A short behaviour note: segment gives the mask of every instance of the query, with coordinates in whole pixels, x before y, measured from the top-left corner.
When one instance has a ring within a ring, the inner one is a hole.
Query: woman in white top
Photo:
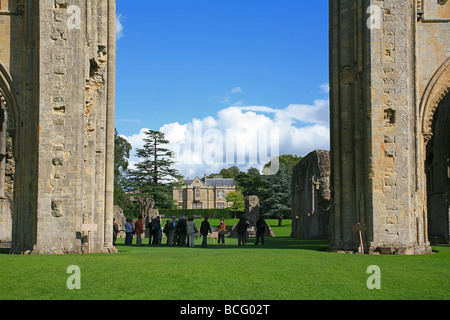
[[[188,241],[189,247],[194,247],[195,236],[197,229],[197,227],[194,221],[194,218],[189,216],[186,229],[188,238]]]

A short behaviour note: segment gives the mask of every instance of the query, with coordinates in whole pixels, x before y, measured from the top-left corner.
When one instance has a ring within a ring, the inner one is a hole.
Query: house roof
[[[235,186],[234,179],[227,179],[221,178],[223,179],[207,179],[206,182],[206,186],[220,186],[233,187]],[[204,179],[201,180],[204,182]]]
[[[206,178],[206,184],[205,182],[205,178],[200,179],[197,177],[194,179],[183,179],[183,181],[186,185],[190,185],[197,179],[202,182],[203,185],[209,187],[233,187],[235,186],[234,179],[232,178]]]

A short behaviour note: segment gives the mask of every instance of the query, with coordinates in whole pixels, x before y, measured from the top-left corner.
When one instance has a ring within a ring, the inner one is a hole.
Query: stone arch
[[[432,126],[431,137],[427,143],[426,148],[426,163],[425,167],[427,182],[427,195],[428,227],[429,241],[432,243],[449,243],[450,239],[450,141],[450,93],[447,93],[444,98],[440,101],[435,111]]]
[[[8,116],[12,118],[8,123],[12,126],[7,130],[13,134],[13,153],[16,161],[18,157],[18,153],[16,151],[16,147],[19,143],[21,136],[20,128],[22,127],[21,112],[18,101],[18,92],[13,82],[11,77],[7,71],[0,62],[0,94],[4,97],[8,111]]]
[[[15,188],[13,188],[15,172],[15,148],[16,132],[19,110],[18,112],[17,95],[14,85],[10,76],[3,66],[0,63],[0,247],[10,247],[12,240],[13,206],[13,195]]]
[[[450,58],[449,56],[441,66],[435,73],[424,91],[420,105],[420,113],[422,122],[421,125],[421,130],[426,142],[431,138],[432,132],[433,117],[436,110],[438,106],[441,101],[450,91]]]
[[[304,224],[308,227],[304,229],[304,233],[306,238],[316,239],[321,237],[319,218],[318,202],[319,186],[319,182],[320,174],[317,161],[315,158],[313,162],[309,162],[307,166],[305,180],[305,187],[304,206],[305,204],[303,219]],[[314,156],[317,158],[317,155]]]
[[[315,183],[317,183],[317,176],[318,176],[316,168],[317,168],[316,163],[309,162],[307,166],[305,178],[305,186],[304,207],[305,205],[304,212],[307,215],[312,215],[315,213],[316,209],[317,195],[317,191],[315,187]]]
[[[440,106],[445,102],[448,104],[450,92],[450,56],[437,70],[432,77],[423,94],[419,109],[421,118],[420,128],[423,139],[423,156],[419,158],[418,168],[424,168],[418,173],[419,179],[424,182],[419,184],[423,188],[424,203],[426,204],[427,222],[426,220],[427,237],[430,242],[448,242],[450,232],[448,228],[449,213],[443,211],[447,201],[445,194],[445,182],[442,181],[445,168],[439,168],[444,165],[441,160],[438,164],[436,159],[445,153],[445,143],[449,143],[442,137],[449,133],[436,128],[437,125],[445,128],[445,124],[442,123],[442,117],[447,117],[443,109],[446,106]],[[438,174],[437,171],[444,171]],[[422,140],[418,140],[419,145]],[[422,147],[418,145],[419,150]]]
[[[11,77],[7,71],[0,62],[0,89],[4,95],[7,101],[14,120],[15,127],[18,127],[17,123],[19,116],[20,111],[19,110],[19,106],[17,98],[18,92],[14,85]]]

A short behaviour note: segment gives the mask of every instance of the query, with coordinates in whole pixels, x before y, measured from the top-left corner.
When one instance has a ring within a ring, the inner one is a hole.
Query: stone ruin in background
[[[118,206],[115,205],[114,208],[113,218],[115,218],[117,219],[117,223],[119,227],[119,233],[117,237],[120,238],[125,238],[125,228],[126,218],[124,214],[122,209]]]
[[[256,223],[259,218],[260,214],[260,209],[259,198],[253,195],[249,196],[245,199],[245,211],[244,216],[249,220],[249,226],[250,230],[248,234],[249,237],[256,237]],[[275,235],[271,227],[267,224],[265,235],[266,236],[274,237]],[[233,227],[230,233],[229,237],[237,238],[237,232],[236,230],[237,222]]]
[[[331,197],[330,188],[330,159],[329,152],[324,150],[315,150],[305,157],[294,167],[291,186],[292,229],[291,236],[295,238],[310,239],[325,239],[329,240],[331,237],[330,212],[330,201]]]

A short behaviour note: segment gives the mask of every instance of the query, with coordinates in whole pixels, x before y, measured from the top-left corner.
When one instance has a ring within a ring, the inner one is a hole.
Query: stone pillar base
[[[416,246],[371,246],[369,250],[370,255],[371,254],[387,254],[406,255],[410,255],[431,254],[432,252],[432,248],[428,245],[418,245]]]

